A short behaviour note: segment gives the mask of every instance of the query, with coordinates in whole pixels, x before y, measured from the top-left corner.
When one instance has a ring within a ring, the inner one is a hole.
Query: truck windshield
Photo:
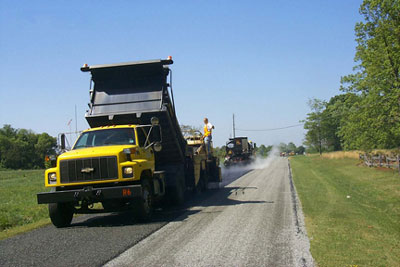
[[[117,128],[115,129],[108,129],[92,131],[86,132],[81,135],[77,141],[73,149],[76,149],[88,147],[104,146],[115,145],[135,145],[135,134],[134,129],[130,128]]]

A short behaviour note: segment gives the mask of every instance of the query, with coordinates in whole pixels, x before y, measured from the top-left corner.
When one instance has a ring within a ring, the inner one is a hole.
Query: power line
[[[304,125],[302,123],[300,124],[292,125],[284,127],[277,128],[261,129],[240,129],[236,128],[236,130],[241,131],[271,131],[284,129],[296,127]]]

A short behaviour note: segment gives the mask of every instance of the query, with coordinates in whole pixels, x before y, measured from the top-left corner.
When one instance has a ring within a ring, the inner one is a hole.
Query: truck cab
[[[138,127],[134,125],[117,125],[115,126],[109,126],[93,128],[83,131],[70,151],[64,153],[59,156],[57,162],[57,167],[47,169],[45,176],[49,178],[45,181],[45,185],[49,187],[65,187],[86,184],[84,185],[107,183],[118,183],[138,180],[144,171],[154,173],[154,151],[146,137],[146,131],[144,127]]]

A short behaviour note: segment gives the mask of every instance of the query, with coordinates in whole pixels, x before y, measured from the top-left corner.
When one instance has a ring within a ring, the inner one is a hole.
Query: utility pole
[[[77,124],[77,107],[75,103],[75,129],[76,139],[78,137]]]
[[[233,113],[233,138],[235,138],[235,116]]]

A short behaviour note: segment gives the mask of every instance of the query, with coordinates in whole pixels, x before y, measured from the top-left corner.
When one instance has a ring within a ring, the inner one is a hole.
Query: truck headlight
[[[133,167],[124,167],[123,170],[123,178],[129,178],[133,177]]]
[[[53,173],[49,173],[48,176],[48,184],[56,184],[57,180],[57,176],[56,173],[52,172]]]

